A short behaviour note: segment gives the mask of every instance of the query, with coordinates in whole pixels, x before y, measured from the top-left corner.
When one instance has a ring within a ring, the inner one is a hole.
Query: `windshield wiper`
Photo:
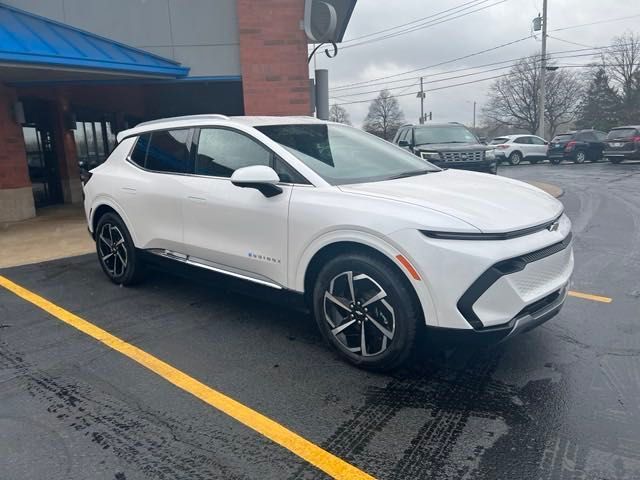
[[[417,171],[412,171],[406,172],[387,178],[387,180],[390,180],[404,178],[432,173],[434,171],[432,170],[415,170]]]

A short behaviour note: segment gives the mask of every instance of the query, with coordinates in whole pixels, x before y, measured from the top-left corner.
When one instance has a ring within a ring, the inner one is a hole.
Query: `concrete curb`
[[[564,190],[560,187],[555,185],[550,184],[541,182],[530,181],[526,182],[548,193],[556,198],[560,198],[564,194]]]

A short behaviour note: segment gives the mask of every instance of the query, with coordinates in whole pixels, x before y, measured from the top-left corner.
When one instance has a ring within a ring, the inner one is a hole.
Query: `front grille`
[[[440,154],[444,162],[468,162],[481,161],[484,159],[485,153],[484,151],[470,151],[468,152],[441,152]]]

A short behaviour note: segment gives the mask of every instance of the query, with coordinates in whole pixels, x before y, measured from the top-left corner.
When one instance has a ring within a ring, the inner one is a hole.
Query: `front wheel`
[[[407,359],[413,347],[418,323],[421,317],[418,302],[409,282],[395,266],[388,261],[360,253],[338,255],[326,264],[318,274],[313,291],[313,305],[316,321],[325,340],[340,353],[343,358],[360,367],[381,371],[395,368]]]
[[[509,157],[509,163],[512,165],[518,165],[521,163],[523,158],[521,153],[519,152],[513,152]]]
[[[98,222],[95,233],[97,254],[101,266],[104,272],[113,283],[127,286],[137,283],[144,277],[144,267],[129,233],[122,219],[114,213],[105,213]]]

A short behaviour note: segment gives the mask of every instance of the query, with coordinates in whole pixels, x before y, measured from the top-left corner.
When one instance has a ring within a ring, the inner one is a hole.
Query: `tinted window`
[[[212,129],[202,129],[199,136],[195,170],[195,174],[224,177],[230,177],[236,169],[244,167],[257,165],[272,166],[272,153],[255,141],[244,135],[231,130],[210,128]]]
[[[413,129],[411,128],[407,128],[405,131],[402,139],[406,141],[410,144],[412,143],[412,133]]]
[[[596,141],[597,139],[594,133],[592,132],[583,132],[578,135],[578,140],[585,141]]]
[[[521,144],[529,144],[531,143],[529,137],[520,137],[515,140],[514,139],[514,143]]]
[[[390,143],[351,127],[330,124],[313,123],[305,124],[261,126],[255,128],[282,145],[305,164],[330,183],[336,185],[388,179],[397,176],[408,176],[438,171],[439,169],[416,156]]]
[[[145,165],[147,169],[161,172],[184,173],[189,172],[189,154],[187,144],[189,133],[188,129],[152,132]]]
[[[538,145],[545,145],[545,141],[542,139],[538,137],[529,137],[531,144]]]
[[[596,131],[595,134],[596,140],[600,142],[604,141],[606,139],[606,135],[604,132]]]
[[[556,142],[566,142],[571,140],[574,138],[574,134],[561,134],[559,135],[558,135],[551,141]]]
[[[610,140],[619,139],[626,139],[624,140],[630,139],[634,136],[638,135],[638,131],[633,128],[621,128],[619,129],[615,129],[609,132],[606,138]]]
[[[130,155],[131,160],[139,166],[144,167],[148,148],[149,144],[150,134],[144,134],[139,137],[133,150]]]

